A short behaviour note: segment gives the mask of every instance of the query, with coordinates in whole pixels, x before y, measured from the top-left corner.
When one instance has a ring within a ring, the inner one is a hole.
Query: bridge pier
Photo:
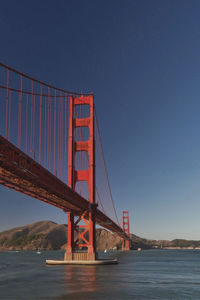
[[[130,241],[128,240],[123,240],[122,243],[122,250],[125,251],[129,251],[130,249]]]
[[[72,212],[68,212],[68,235],[67,248],[65,253],[64,260],[69,261],[75,260],[76,261],[82,261],[87,260],[92,261],[97,259],[96,245],[95,226],[95,211],[96,205],[91,206],[91,211],[86,211],[75,221],[74,215]],[[85,248],[85,250],[80,251],[80,248]],[[79,225],[79,221],[80,222],[85,225]],[[88,219],[87,221],[86,216]]]

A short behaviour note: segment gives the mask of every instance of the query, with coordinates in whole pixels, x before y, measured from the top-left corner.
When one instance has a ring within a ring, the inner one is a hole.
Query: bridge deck
[[[0,135],[0,184],[20,192],[57,207],[65,211],[73,211],[75,215],[79,215],[84,211],[89,209],[90,203],[69,187],[47,170],[26,154],[12,144]],[[124,239],[130,239],[123,231],[121,227],[119,226],[97,208],[96,215],[96,223],[108,229],[113,232],[115,232]]]

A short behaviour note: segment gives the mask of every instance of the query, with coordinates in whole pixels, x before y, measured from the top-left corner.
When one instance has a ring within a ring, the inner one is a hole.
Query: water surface
[[[139,252],[135,251],[112,253],[114,257],[118,257],[119,261],[119,265],[101,266],[45,266],[45,259],[62,259],[64,255],[64,251],[44,251],[40,256],[36,252],[26,251],[0,253],[0,299],[5,300],[9,299],[18,300],[39,300],[50,299],[54,300],[75,299],[133,299],[200,299],[200,250],[147,250]],[[101,254],[109,258],[111,253]]]

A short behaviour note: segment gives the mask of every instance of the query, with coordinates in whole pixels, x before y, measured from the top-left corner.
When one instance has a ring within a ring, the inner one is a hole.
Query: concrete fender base
[[[69,261],[65,260],[46,260],[46,264],[49,265],[105,265],[118,264],[118,263],[117,259],[111,260],[106,259],[104,260],[93,260],[89,261],[83,260],[73,260]]]

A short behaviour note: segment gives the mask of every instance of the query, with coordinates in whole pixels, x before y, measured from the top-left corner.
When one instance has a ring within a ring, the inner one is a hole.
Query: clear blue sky
[[[95,100],[112,191],[118,214],[125,208],[130,212],[131,232],[147,238],[164,239],[181,238],[200,239],[200,66],[200,2],[193,0],[152,1],[146,0],[124,0],[97,1],[93,0],[59,1],[8,1],[1,2],[0,17],[0,61],[44,81],[65,89],[84,92],[93,91],[95,95]],[[12,227],[47,219],[62,223],[66,222],[66,216],[57,209],[38,201],[0,186],[0,231]]]

